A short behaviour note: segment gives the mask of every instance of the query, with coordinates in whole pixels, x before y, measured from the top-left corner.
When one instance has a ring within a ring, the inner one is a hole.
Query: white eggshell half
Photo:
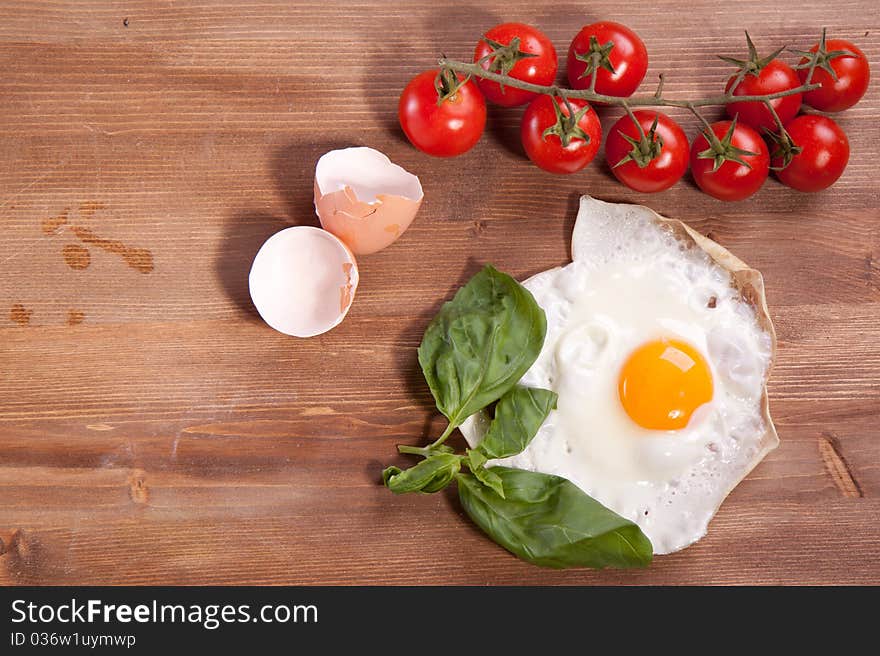
[[[256,309],[269,326],[282,333],[298,337],[310,337],[326,332],[339,324],[348,312],[354,297],[359,278],[357,265],[354,256],[345,244],[329,232],[313,226],[295,226],[280,231],[269,238],[261,247],[254,260],[249,276],[249,291]]]

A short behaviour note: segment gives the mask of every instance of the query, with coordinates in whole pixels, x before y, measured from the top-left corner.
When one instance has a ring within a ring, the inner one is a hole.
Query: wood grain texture
[[[517,142],[519,111],[492,109],[486,136],[472,152],[451,160],[431,160],[409,147],[396,125],[396,98],[407,80],[441,54],[468,58],[479,32],[504,19],[539,24],[563,52],[579,25],[601,18],[623,20],[642,35],[651,53],[649,79],[666,70],[670,96],[717,93],[729,69],[713,55],[741,53],[745,27],[761,48],[811,45],[822,26],[859,44],[880,72],[880,34],[875,1],[718,4],[714,1],[543,3],[509,0],[503,3],[369,2],[114,2],[0,2],[0,517],[0,584],[157,583],[771,584],[880,583],[880,201],[873,158],[880,152],[880,93],[875,83],[861,104],[839,116],[853,146],[850,166],[835,187],[816,195],[797,194],[772,181],[749,201],[729,205],[710,200],[686,180],[659,196],[643,196],[618,185],[602,161],[573,177],[554,177],[528,164]],[[710,235],[764,273],[781,346],[771,382],[771,403],[783,443],[729,496],[702,542],[638,572],[546,571],[517,561],[470,526],[452,495],[394,497],[378,484],[381,466],[399,460],[393,445],[425,439],[440,426],[414,352],[427,322],[450,292],[487,261],[521,278],[566,261],[578,194],[585,192],[607,200],[643,202]],[[250,261],[264,238],[288,224],[313,224],[312,177],[316,157],[333,146],[373,145],[421,177],[427,198],[413,226],[394,246],[361,261],[361,285],[348,319],[333,332],[308,340],[287,339],[262,324],[250,304],[245,283]],[[693,135],[694,120],[672,111]]]

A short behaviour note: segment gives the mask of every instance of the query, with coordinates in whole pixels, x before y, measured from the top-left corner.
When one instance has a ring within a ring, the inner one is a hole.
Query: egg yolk
[[[692,346],[676,339],[660,339],[645,343],[633,352],[626,361],[621,371],[618,386],[620,400],[628,416],[641,427],[653,430],[677,430],[686,426],[695,410],[712,399],[714,389],[711,373],[705,358]]]

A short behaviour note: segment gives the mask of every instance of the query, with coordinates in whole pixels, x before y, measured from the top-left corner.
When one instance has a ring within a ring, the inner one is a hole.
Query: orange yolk
[[[633,352],[626,361],[620,373],[618,388],[620,400],[628,416],[643,428],[654,430],[677,430],[686,426],[695,410],[713,398],[713,381],[707,362],[695,348],[684,342],[673,339],[660,339],[645,343]]]

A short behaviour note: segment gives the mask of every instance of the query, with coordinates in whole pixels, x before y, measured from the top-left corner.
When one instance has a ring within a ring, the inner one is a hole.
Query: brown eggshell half
[[[360,147],[331,151],[321,157],[316,168],[314,191],[315,208],[323,228],[337,236],[357,255],[374,253],[390,245],[409,227],[420,207],[423,197],[422,189],[417,177],[392,162],[383,154],[371,148]]]

